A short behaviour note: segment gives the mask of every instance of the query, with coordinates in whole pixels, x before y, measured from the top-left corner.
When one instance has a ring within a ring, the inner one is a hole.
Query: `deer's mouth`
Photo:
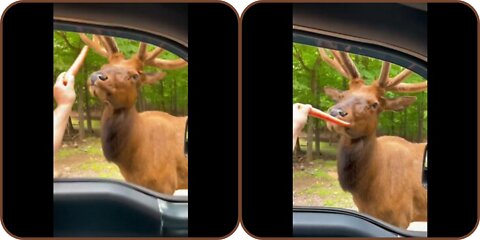
[[[331,131],[344,136],[351,137],[354,135],[355,135],[351,124],[348,126],[343,126],[329,122],[326,122],[327,129],[328,129]]]
[[[104,82],[100,82],[98,81],[91,87],[98,90],[103,91],[108,94],[112,94],[114,89],[106,83]]]
[[[326,113],[318,109],[312,107],[309,112],[309,116],[310,116],[321,119],[327,122],[327,123],[331,123],[342,126],[346,127],[350,126],[350,123],[348,121],[344,121],[344,119],[342,119],[333,115]]]
[[[97,98],[103,101],[106,101],[108,97],[112,94],[114,90],[113,87],[110,86],[104,82],[98,81],[89,86],[90,93]]]

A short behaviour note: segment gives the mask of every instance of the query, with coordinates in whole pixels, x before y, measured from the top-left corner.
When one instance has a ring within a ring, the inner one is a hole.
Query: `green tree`
[[[348,87],[348,80],[319,58],[318,49],[317,47],[294,43],[292,51],[293,57],[293,102],[306,103],[325,111],[335,104],[329,97],[324,94],[323,89],[326,86],[333,87],[345,91]],[[404,94],[400,93],[387,92],[386,97],[390,98],[407,95],[417,97],[417,101],[402,112],[385,112],[380,115],[378,125],[378,135],[398,135],[405,138],[410,141],[422,142],[426,140],[427,132],[427,92],[413,93]],[[379,76],[382,64],[381,60],[359,55],[349,54],[356,65],[363,78],[367,84],[371,84]],[[324,136],[328,135],[324,121],[314,120],[319,122],[313,125],[310,122],[306,125],[308,142],[312,142],[312,137],[310,136],[310,128],[319,129],[318,139],[324,141],[328,140]],[[414,73],[409,76],[404,82],[411,83],[426,81],[422,77]],[[394,76],[401,72],[404,68],[393,63],[391,66],[390,77]]]
[[[167,76],[159,82],[153,85],[146,85],[139,89],[139,96],[137,100],[137,106],[139,111],[152,110],[158,110],[167,112],[174,115],[188,115],[188,67],[176,70],[166,70]],[[107,63],[107,59],[97,54],[90,49],[84,64],[75,79],[75,90],[77,94],[77,98],[73,108],[74,116],[78,115],[78,120],[79,136],[82,138],[85,134],[85,119],[88,133],[93,133],[93,119],[99,120],[102,107],[102,103],[90,95],[88,88],[88,78],[90,74],[100,69],[103,65]],[[61,72],[66,71],[77,57],[84,44],[77,33],[60,31],[54,31],[54,81]],[[128,58],[137,52],[139,43],[138,41],[119,38],[115,38],[120,51]],[[166,59],[175,59],[179,57],[165,49],[159,57]],[[151,67],[146,67],[145,72],[158,71],[158,69]],[[147,49],[152,50],[155,46],[149,45]]]

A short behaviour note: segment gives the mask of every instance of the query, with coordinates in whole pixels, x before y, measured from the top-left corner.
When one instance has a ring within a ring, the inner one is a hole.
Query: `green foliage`
[[[139,101],[144,101],[144,110],[150,110],[152,109],[164,111],[177,115],[187,115],[188,111],[188,67],[175,70],[161,70],[167,72],[167,76],[159,82],[153,85],[146,85],[142,87]],[[72,32],[54,31],[54,81],[59,74],[67,70],[71,65],[84,45],[77,33]],[[98,70],[108,61],[90,49],[84,64],[75,79],[75,89],[78,97],[78,91],[83,91],[88,95],[87,80],[89,75]],[[139,43],[138,41],[119,38],[115,38],[120,51],[128,58],[137,52]],[[165,59],[175,59],[179,57],[165,49],[159,57]],[[95,109],[101,108],[101,104],[95,97],[90,97],[88,104]],[[159,69],[151,67],[146,67],[144,71],[149,72],[159,71]],[[152,50],[155,46],[149,45],[147,50]],[[77,100],[73,109],[77,109],[78,99]]]
[[[325,86],[336,88],[344,91],[348,88],[348,80],[331,67],[320,58],[317,47],[294,43],[293,48],[293,102],[306,103],[325,111],[335,104],[329,97],[324,94],[323,90]],[[379,134],[398,135],[406,138],[412,141],[425,141],[427,132],[427,92],[402,94],[399,93],[387,92],[386,97],[391,98],[402,96],[417,96],[417,101],[402,112],[385,112],[380,115],[378,127]],[[381,60],[359,55],[350,54],[350,55],[367,84],[371,84],[379,76],[382,64]],[[414,72],[403,82],[408,83],[414,83],[426,80]],[[390,73],[390,78],[401,72],[404,68],[392,63]],[[318,94],[316,98],[312,88],[316,82]],[[419,128],[423,126],[421,136],[418,136]],[[320,127],[325,126],[324,122],[320,120]],[[420,120],[424,124],[419,125]]]

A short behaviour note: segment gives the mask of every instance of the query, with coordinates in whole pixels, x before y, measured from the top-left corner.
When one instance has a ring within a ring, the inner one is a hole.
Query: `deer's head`
[[[128,59],[120,52],[113,37],[101,36],[93,35],[92,39],[88,38],[85,34],[80,34],[81,39],[92,49],[98,54],[107,58],[109,62],[102,66],[101,69],[91,74],[88,85],[91,93],[102,101],[108,103],[115,109],[129,108],[133,106],[137,98],[138,90],[143,84],[152,84],[164,78],[166,73],[162,71],[149,73],[143,71],[144,66],[153,66],[162,69],[177,69],[186,66],[187,62],[182,59],[168,60],[156,58],[162,53],[163,49],[158,47],[148,53],[146,43],[140,42],[138,52]]]
[[[415,102],[416,97],[412,96],[405,96],[394,98],[387,98],[384,96],[386,91],[409,93],[423,91],[427,89],[427,82],[415,83],[400,83],[404,80],[411,74],[410,70],[406,69],[393,78],[389,78],[390,63],[384,61],[379,78],[370,85],[366,85],[354,63],[347,53],[332,50],[333,59],[328,56],[324,49],[319,48],[319,53],[323,60],[349,80],[349,89],[345,91],[338,90],[333,88],[325,87],[325,93],[337,103],[329,109],[329,114],[352,124],[348,127],[344,127],[327,123],[328,128],[342,135],[355,139],[374,134],[376,130],[379,114],[384,111],[398,111],[402,110]]]

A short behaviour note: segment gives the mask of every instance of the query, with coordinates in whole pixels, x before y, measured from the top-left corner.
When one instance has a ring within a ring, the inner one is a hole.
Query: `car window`
[[[388,77],[381,84],[376,80],[380,78],[384,61],[370,57],[302,44],[294,43],[292,51],[293,55],[293,103],[309,104],[315,108],[352,124],[346,127],[312,117],[302,127],[294,144],[293,159],[293,205],[298,206],[343,208],[362,212],[398,227],[426,231],[426,189],[422,188],[421,171],[424,145],[427,141],[427,116],[428,118],[426,80],[414,72],[408,73],[405,68],[391,63]],[[401,216],[414,214],[416,218],[409,218],[407,225],[404,220],[398,220]],[[410,211],[409,207],[423,213]],[[416,190],[422,194],[415,194]],[[403,205],[402,201],[409,202]]]
[[[129,182],[161,193],[170,194],[179,189],[188,189],[188,166],[183,145],[185,133],[186,117],[188,113],[188,63],[167,50],[147,44],[142,61],[133,61],[139,54],[140,45],[139,41],[115,37],[87,34],[82,39],[79,33],[54,30],[54,80],[62,73],[68,70],[87,41],[92,41],[87,56],[75,79],[75,87],[76,98],[71,111],[61,147],[55,154],[54,165],[57,178],[106,178]],[[104,43],[112,42],[118,49],[117,53],[110,54],[109,46]],[[59,106],[54,100],[54,108]],[[167,165],[174,167],[160,168]]]

